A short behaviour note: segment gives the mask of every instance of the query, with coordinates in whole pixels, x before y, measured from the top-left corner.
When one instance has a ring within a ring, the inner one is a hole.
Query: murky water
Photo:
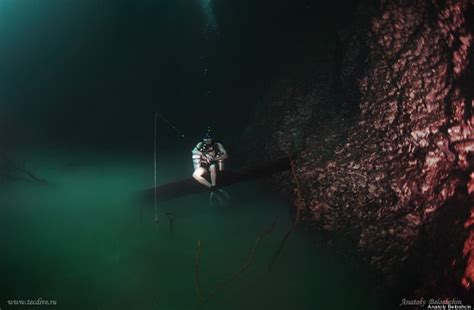
[[[378,309],[377,302],[368,298],[368,291],[364,282],[366,277],[347,267],[341,259],[312,243],[310,238],[300,229],[291,236],[270,273],[267,267],[291,221],[286,203],[266,192],[255,181],[227,188],[233,199],[226,208],[209,207],[207,194],[200,194],[160,204],[159,209],[160,224],[154,223],[153,205],[142,205],[142,220],[140,224],[140,204],[136,199],[136,191],[151,186],[153,181],[153,165],[149,158],[131,155],[52,150],[29,150],[16,156],[24,160],[30,169],[50,182],[47,186],[20,180],[1,184],[0,205],[1,262],[0,267],[0,307],[7,309],[6,302],[12,299],[51,299],[57,301],[57,306],[45,308],[60,309],[368,309]],[[177,156],[159,161],[158,184],[186,176],[188,167],[183,168],[183,160],[191,167],[188,157]],[[275,218],[279,219],[274,231],[260,242],[249,268],[234,281],[210,296],[217,284],[228,279],[245,265],[259,235],[272,224]],[[197,296],[195,270],[197,241],[201,240],[200,274],[201,294],[210,298],[206,302],[200,302]],[[172,234],[166,212],[172,212],[176,216]]]

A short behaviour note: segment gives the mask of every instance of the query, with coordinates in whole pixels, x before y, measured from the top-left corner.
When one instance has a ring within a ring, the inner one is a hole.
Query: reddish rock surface
[[[360,257],[380,275],[385,288],[390,287],[421,297],[458,297],[467,302],[474,294],[474,136],[472,55],[473,49],[474,0],[409,0],[403,1],[380,1],[362,6],[356,17],[357,31],[347,36],[341,78],[348,100],[336,107],[344,112],[352,99],[358,102],[359,110],[356,122],[352,125],[341,116],[325,114],[332,102],[329,98],[337,93],[336,88],[327,89],[328,83],[309,77],[308,89],[287,83],[275,87],[274,96],[266,100],[248,133],[257,132],[266,138],[258,141],[263,154],[299,153],[297,168],[306,204],[302,219],[306,227],[312,227],[331,241],[338,238],[351,241],[356,247]],[[287,189],[292,187],[282,177],[279,184]]]

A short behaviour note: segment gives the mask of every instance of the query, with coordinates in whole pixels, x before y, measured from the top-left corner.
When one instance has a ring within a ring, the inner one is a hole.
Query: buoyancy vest
[[[219,148],[217,142],[214,143],[209,145],[202,143],[201,144],[199,148],[198,146],[198,150],[204,154],[209,154],[212,156],[218,156],[222,155],[222,153]]]

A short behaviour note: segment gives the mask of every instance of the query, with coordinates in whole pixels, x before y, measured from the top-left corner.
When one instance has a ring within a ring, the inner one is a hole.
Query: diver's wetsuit
[[[203,155],[193,154],[193,163],[195,169],[199,167],[209,170],[210,166],[214,164],[218,164],[219,170],[223,170],[221,166],[222,166],[222,160],[216,160],[213,158],[219,157],[225,154],[225,150],[223,149],[222,144],[218,143],[217,142],[209,145],[205,144],[201,142],[197,144],[196,148]],[[210,157],[208,159],[206,155]]]
[[[203,140],[203,142],[199,142],[193,150],[192,155],[194,170],[193,177],[200,183],[210,188],[215,187],[216,183],[216,172],[224,170],[224,161],[227,157],[227,153],[222,144],[208,140],[209,141]],[[211,183],[203,177],[203,173],[209,172],[211,177]]]
[[[216,188],[217,176],[217,171],[222,171],[224,168],[224,160],[228,158],[226,151],[221,143],[215,142],[210,138],[209,129],[203,140],[196,145],[192,152],[192,156],[194,168],[193,178],[201,184],[207,187],[211,190],[209,198],[209,203],[212,205],[224,205],[226,201],[230,199],[230,197],[224,190]],[[207,171],[210,175],[210,182],[203,176]]]

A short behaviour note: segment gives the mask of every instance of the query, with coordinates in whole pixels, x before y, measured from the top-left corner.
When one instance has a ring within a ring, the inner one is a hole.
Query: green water
[[[151,186],[153,181],[153,164],[150,158],[132,155],[56,150],[29,150],[16,156],[37,174],[51,182],[46,186],[22,180],[0,184],[0,234],[1,238],[0,271],[0,309],[18,309],[22,307],[6,305],[9,299],[49,299],[58,301],[56,306],[32,307],[36,309],[362,309],[379,309],[376,301],[369,298],[365,275],[359,273],[349,267],[337,256],[314,244],[306,233],[300,229],[291,236],[271,272],[267,271],[267,266],[291,222],[287,204],[263,190],[259,183],[253,182],[227,188],[233,199],[226,208],[209,207],[207,194],[196,195],[159,204],[160,223],[155,225],[153,206],[144,204],[141,224],[139,214],[140,204],[134,197],[136,191]],[[245,264],[259,234],[270,226],[277,216],[279,221],[273,233],[261,241],[251,265],[239,278],[202,303],[197,298],[195,282],[195,259],[198,239],[202,242],[200,275],[202,294],[206,296],[220,282],[229,278]],[[191,167],[190,160],[182,155],[159,159],[158,183],[184,177]],[[166,211],[175,213],[174,233],[170,233]]]

